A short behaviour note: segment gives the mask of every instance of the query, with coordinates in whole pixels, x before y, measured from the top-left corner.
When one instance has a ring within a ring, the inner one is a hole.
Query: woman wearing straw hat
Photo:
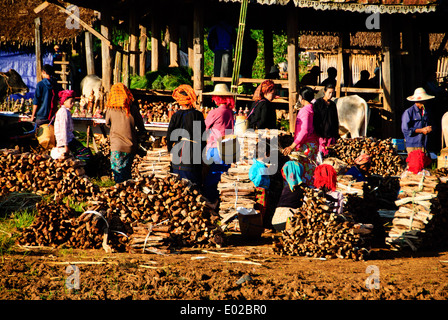
[[[402,120],[401,129],[403,133],[408,154],[414,150],[421,150],[426,152],[427,138],[432,129],[427,111],[424,104],[429,100],[434,98],[434,96],[428,95],[424,89],[420,87],[415,90],[413,95],[408,97],[407,100],[415,102],[411,107],[405,110],[402,116]]]
[[[234,122],[233,111],[235,103],[234,94],[229,91],[226,84],[216,84],[213,91],[208,93],[204,93],[204,95],[209,95],[214,103],[216,104],[217,108],[211,110],[205,119],[206,131],[208,134],[206,150],[206,162],[210,164],[205,173],[204,188],[203,194],[209,201],[214,202],[216,201],[219,195],[217,188],[222,173],[228,171],[230,164],[224,163],[226,159],[221,159],[218,150],[217,141],[226,135],[233,134],[234,128]]]

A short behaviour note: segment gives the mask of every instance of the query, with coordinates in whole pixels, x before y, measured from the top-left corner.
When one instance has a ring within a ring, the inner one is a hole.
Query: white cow
[[[446,112],[443,116],[441,121],[442,137],[442,148],[448,146],[448,112]]]
[[[370,110],[367,103],[364,99],[357,95],[352,95],[334,99],[337,107],[339,124],[339,129],[341,137],[347,137],[350,133],[350,137],[354,138],[362,136],[367,136],[367,127],[370,116]]]
[[[98,93],[100,88],[102,84],[102,80],[97,75],[91,74],[86,76],[82,79],[80,84],[81,94],[88,98],[93,90],[94,92],[95,97],[98,97]]]

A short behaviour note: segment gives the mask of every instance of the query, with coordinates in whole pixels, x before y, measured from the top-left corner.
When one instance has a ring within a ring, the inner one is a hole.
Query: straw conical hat
[[[227,85],[222,83],[218,84],[216,84],[213,91],[212,92],[204,93],[202,94],[205,95],[224,96],[233,96],[237,95],[229,91]]]
[[[407,97],[407,100],[415,102],[423,101],[431,99],[432,99],[436,96],[428,95],[426,92],[424,88],[420,87],[416,89],[415,88],[414,94],[411,96]]]

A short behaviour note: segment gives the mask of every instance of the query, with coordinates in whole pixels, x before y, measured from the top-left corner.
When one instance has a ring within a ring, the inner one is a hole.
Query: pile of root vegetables
[[[343,139],[338,139],[337,143],[328,147],[330,157],[335,157],[345,162],[349,167],[353,165],[356,158],[363,153],[368,153],[371,157],[371,162],[370,173],[385,176],[395,176],[400,174],[404,171],[405,165],[404,161],[395,149],[391,139],[377,139],[369,137],[359,137],[361,138]]]

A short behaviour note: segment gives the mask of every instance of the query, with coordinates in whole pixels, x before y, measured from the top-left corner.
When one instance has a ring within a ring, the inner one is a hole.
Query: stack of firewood
[[[398,209],[395,213],[392,223],[393,225],[386,238],[386,242],[393,247],[399,249],[409,247],[415,251],[421,248],[433,248],[445,244],[448,237],[446,231],[448,227],[448,211],[445,204],[448,199],[448,187],[447,183],[442,183],[437,176],[428,176],[408,172],[400,179],[400,190],[397,201],[395,203]]]
[[[85,174],[83,161],[72,158],[53,160],[50,156],[26,152],[22,153],[14,149],[4,149],[0,151],[0,196],[13,192],[31,191],[41,195],[54,195],[56,200],[66,198],[81,202],[88,199],[98,191],[98,187],[91,182]]]
[[[169,153],[166,148],[157,148],[159,149],[154,149],[147,152],[146,156],[143,156],[141,160],[137,166],[137,171],[140,176],[144,176],[153,175],[159,178],[165,178],[168,174],[169,176],[171,161],[170,153]]]
[[[368,153],[371,157],[371,162],[370,173],[386,176],[390,175],[395,176],[400,174],[403,172],[405,165],[404,161],[394,147],[390,138],[382,140],[380,139],[359,137],[361,138],[343,139],[338,139],[337,143],[331,146],[327,147],[329,150],[329,156],[338,158],[346,163],[349,167],[354,165],[354,160],[362,153]]]
[[[345,216],[336,214],[325,198],[320,196],[316,190],[306,188],[304,201],[301,208],[295,210],[279,240],[273,244],[275,252],[281,255],[294,255],[305,256],[315,258],[344,258],[358,260],[365,259],[369,251],[370,245],[372,225],[359,223]]]
[[[349,175],[339,175],[337,179],[337,186],[336,191],[338,191],[344,194],[344,195],[351,194],[356,194],[360,196],[363,196],[363,187],[365,183],[364,181],[357,182],[356,179]]]
[[[218,185],[218,190],[220,194],[220,215],[225,216],[228,214],[236,212],[237,207],[253,208],[256,201],[256,193],[255,186],[249,178],[248,173],[251,165],[233,165],[227,172],[222,174],[220,183]]]
[[[18,244],[30,246],[42,246],[65,247],[85,249],[94,248],[101,248],[103,241],[103,231],[105,227],[105,222],[100,216],[88,212],[80,215],[66,203],[60,202],[50,202],[42,201],[36,205],[37,209],[37,215],[31,226],[23,230],[22,234],[18,240]]]
[[[168,175],[162,179],[151,175],[120,183],[106,190],[93,199],[94,206],[89,209],[103,212],[108,221],[118,217],[120,222],[112,229],[124,233],[120,238],[119,242],[129,250],[141,248],[143,243],[164,249],[168,247],[197,246],[207,246],[222,245],[223,235],[217,224],[219,217],[211,208],[207,206],[205,200],[198,191],[189,185],[188,181],[181,179],[175,175]],[[165,229],[164,238],[160,235],[146,239],[149,233],[157,230],[156,225]]]

